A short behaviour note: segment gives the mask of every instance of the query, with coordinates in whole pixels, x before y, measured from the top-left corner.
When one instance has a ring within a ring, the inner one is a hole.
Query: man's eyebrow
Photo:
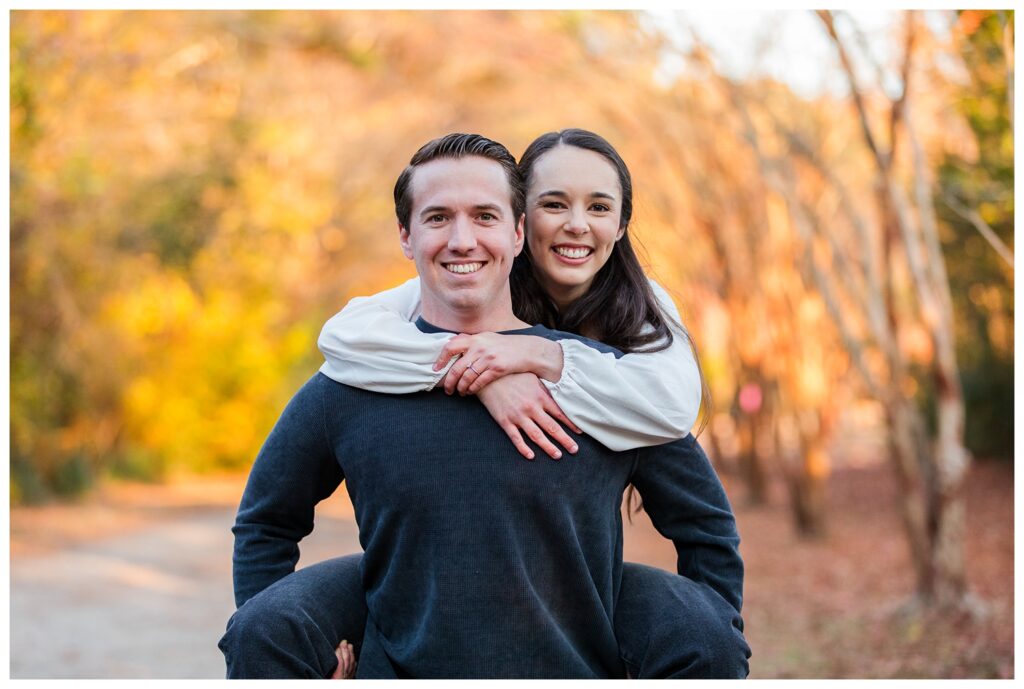
[[[433,205],[424,208],[418,215],[422,218],[434,213],[441,212],[450,212],[450,210],[447,206],[439,205]]]
[[[485,203],[483,204],[478,204],[474,206],[474,210],[479,211],[487,211],[495,213],[500,214],[502,209],[499,205],[490,203]]]

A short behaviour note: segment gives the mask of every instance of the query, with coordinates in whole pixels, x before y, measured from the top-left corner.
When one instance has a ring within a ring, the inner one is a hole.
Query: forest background
[[[907,589],[885,592],[899,607],[874,621],[920,651],[933,623],[950,637],[917,664],[769,663],[777,676],[843,675],[1006,676],[1012,674],[1013,246],[1013,12],[898,13],[870,39],[847,14],[812,13],[812,27],[830,42],[829,89],[810,96],[764,74],[736,78],[684,19],[627,12],[121,12],[11,12],[11,422],[10,493],[13,515],[54,500],[79,504],[114,479],[153,482],[244,473],[289,397],[321,362],[315,342],[323,322],[351,298],[390,287],[415,273],[400,255],[390,192],[396,175],[419,144],[448,131],[477,131],[501,141],[517,154],[539,133],[576,125],[599,132],[617,147],[633,171],[637,205],[631,230],[644,248],[649,273],[676,296],[710,386],[709,423],[700,438],[741,507],[788,515],[796,543],[830,544],[824,558],[858,551],[841,522],[856,510],[857,471],[874,471],[862,490],[884,496],[893,513],[885,533],[901,546]],[[974,492],[983,504],[1001,506],[982,521],[971,508]],[[997,558],[974,558],[967,550],[997,542]],[[980,590],[988,579],[1010,581],[1010,589]],[[982,560],[992,568],[982,577],[969,568]],[[999,538],[978,538],[979,523]]]

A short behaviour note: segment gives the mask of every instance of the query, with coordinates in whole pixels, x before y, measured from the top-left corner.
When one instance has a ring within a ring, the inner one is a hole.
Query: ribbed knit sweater
[[[586,436],[578,436],[579,452],[554,462],[536,448],[537,461],[525,461],[476,397],[447,396],[442,390],[390,396],[348,387],[317,373],[291,400],[255,460],[235,523],[234,580],[237,606],[293,571],[299,558],[298,542],[313,530],[314,505],[331,495],[344,480],[354,507],[364,554],[361,569],[368,613],[358,677],[614,677],[621,673],[612,621],[622,568],[621,498],[628,483],[635,485],[657,530],[676,545],[679,573],[705,585],[740,610],[743,572],[734,518],[720,482],[693,436],[663,445],[616,454]],[[608,352],[615,350],[584,338],[536,326],[507,334],[535,335],[554,340],[571,337]],[[425,333],[439,330],[421,319],[417,324]]]

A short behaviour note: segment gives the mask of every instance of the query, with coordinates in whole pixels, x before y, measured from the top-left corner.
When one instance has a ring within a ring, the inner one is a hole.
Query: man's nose
[[[459,215],[454,221],[451,226],[448,244],[449,250],[457,252],[468,252],[475,248],[477,243],[474,229],[469,219]]]

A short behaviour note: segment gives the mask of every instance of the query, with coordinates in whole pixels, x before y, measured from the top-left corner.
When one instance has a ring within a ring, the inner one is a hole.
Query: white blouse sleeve
[[[654,353],[629,353],[617,359],[611,353],[602,353],[574,340],[559,340],[563,350],[563,371],[559,382],[542,381],[566,415],[585,432],[612,450],[621,451],[659,444],[685,437],[697,419],[701,398],[701,383],[698,368],[689,344],[689,336],[670,324],[674,335],[670,348]],[[664,310],[681,323],[678,310],[668,293],[652,280],[651,285]]]
[[[354,298],[325,324],[318,340],[318,345],[326,360],[320,371],[336,381],[366,390],[392,394],[404,394],[432,389],[445,375],[451,363],[440,371],[433,371],[433,365],[445,344],[453,335],[446,333],[422,333],[413,322],[420,314],[420,278],[414,278],[398,286],[371,296]]]

